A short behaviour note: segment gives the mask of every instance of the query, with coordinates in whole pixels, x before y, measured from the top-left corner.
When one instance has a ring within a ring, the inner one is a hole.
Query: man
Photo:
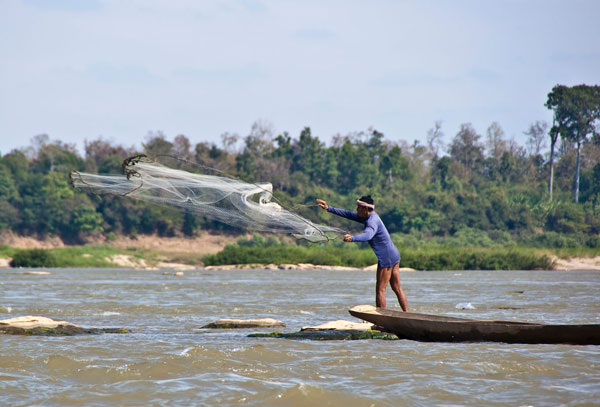
[[[366,195],[357,200],[357,208],[356,212],[332,207],[328,205],[326,201],[319,199],[316,200],[318,205],[324,209],[339,216],[353,220],[364,224],[365,228],[362,234],[352,236],[349,234],[344,235],[343,240],[346,242],[368,242],[378,258],[376,290],[376,307],[386,308],[386,289],[388,282],[396,295],[399,303],[403,311],[408,311],[407,299],[401,288],[399,273],[399,268],[400,254],[392,241],[386,228],[380,218],[374,210],[374,202],[370,195]]]

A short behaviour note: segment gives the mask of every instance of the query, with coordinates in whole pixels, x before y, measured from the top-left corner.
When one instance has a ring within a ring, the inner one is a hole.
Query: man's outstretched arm
[[[348,219],[363,223],[364,219],[359,218],[357,213],[352,211],[336,208],[328,205],[326,201],[320,199],[316,199],[318,206],[329,212]]]

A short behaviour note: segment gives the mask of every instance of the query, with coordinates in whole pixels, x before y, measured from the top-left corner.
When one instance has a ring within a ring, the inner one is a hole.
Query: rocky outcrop
[[[49,318],[38,316],[24,316],[4,320],[0,320],[0,334],[19,335],[63,336],[110,333],[129,333],[129,330],[122,328],[87,328],[64,321],[57,321]]]
[[[221,319],[212,323],[206,325],[200,328],[227,329],[254,328],[258,327],[267,328],[274,328],[285,327],[286,325],[281,321],[270,318],[266,318],[262,319]]]
[[[303,327],[299,332],[286,333],[278,332],[249,334],[249,337],[262,338],[278,338],[304,340],[364,340],[368,339],[397,340],[397,336],[393,334],[379,331],[370,323],[358,323],[342,320],[337,320],[314,326],[309,326]]]

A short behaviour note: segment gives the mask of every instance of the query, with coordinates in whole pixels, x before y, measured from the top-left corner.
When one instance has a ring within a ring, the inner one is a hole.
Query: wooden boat
[[[542,344],[559,344],[600,345],[600,324],[574,325],[551,325],[538,323],[479,320],[414,313],[378,308],[368,305],[360,305],[349,310],[350,314],[358,318],[372,323],[404,339],[424,341],[455,342],[478,342],[483,341],[513,343]]]

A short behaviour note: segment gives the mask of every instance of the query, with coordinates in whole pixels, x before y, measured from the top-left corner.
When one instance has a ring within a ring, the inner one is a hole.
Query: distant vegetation
[[[117,235],[156,234],[163,236],[191,236],[202,230],[236,233],[240,231],[214,221],[120,197],[87,195],[71,189],[68,179],[69,170],[120,174],[122,159],[143,152],[151,156],[167,154],[196,162],[250,182],[272,181],[278,199],[291,208],[298,204],[312,204],[318,197],[337,207],[353,208],[357,197],[369,193],[375,198],[377,211],[400,246],[404,248],[404,263],[451,262],[461,252],[443,247],[487,247],[488,251],[472,252],[472,265],[481,265],[480,256],[517,256],[514,247],[557,248],[600,248],[600,183],[599,86],[568,87],[556,86],[548,96],[547,106],[556,115],[553,125],[537,121],[524,130],[527,140],[524,146],[506,136],[500,124],[492,123],[482,134],[469,123],[463,124],[446,145],[441,122],[436,122],[428,133],[426,143],[406,141],[416,135],[383,134],[375,129],[335,136],[328,146],[306,126],[296,137],[288,133],[274,134],[268,123],[256,122],[246,137],[224,133],[221,146],[203,141],[193,145],[185,135],[179,135],[171,141],[159,132],[149,134],[141,149],[111,143],[101,138],[86,142],[83,157],[73,146],[43,135],[34,138],[31,146],[0,156],[0,229],[23,235],[57,235],[70,244],[94,241],[103,236],[110,240]],[[283,245],[276,248],[280,261],[359,265],[374,261],[368,250],[351,250],[335,247]],[[361,226],[309,206],[295,207],[300,214],[317,222],[342,227],[356,233]],[[207,258],[209,262],[238,261],[243,257],[258,262],[274,250],[248,249],[239,244],[234,255],[229,248],[222,254]],[[438,248],[428,254],[428,261],[421,255],[429,246]],[[28,253],[31,262],[40,254]]]
[[[117,267],[107,259],[115,255],[128,255],[134,258],[143,259],[152,263],[156,261],[157,255],[156,253],[134,249],[122,250],[117,249],[104,245],[90,245],[83,247],[69,247],[50,249],[14,249],[4,246],[0,246],[0,256],[12,257],[10,264],[11,267],[24,267],[28,268],[43,267],[47,268],[56,267],[77,267],[81,268],[92,267]]]
[[[375,264],[377,260],[370,248],[338,243],[333,243],[305,246],[280,243],[275,239],[266,239],[256,234],[252,239],[241,238],[236,244],[228,245],[224,250],[214,255],[205,256],[204,265],[249,264],[255,263],[262,264],[308,263],[323,265],[339,265],[353,267],[363,267]],[[515,270],[552,269],[552,262],[548,255],[538,250],[515,247],[458,247],[431,245],[418,247],[407,247],[395,238],[402,256],[401,266],[422,270]]]
[[[56,267],[57,265],[56,260],[51,252],[46,250],[40,249],[33,249],[29,250],[18,251],[14,254],[13,258],[10,263],[11,267]]]

